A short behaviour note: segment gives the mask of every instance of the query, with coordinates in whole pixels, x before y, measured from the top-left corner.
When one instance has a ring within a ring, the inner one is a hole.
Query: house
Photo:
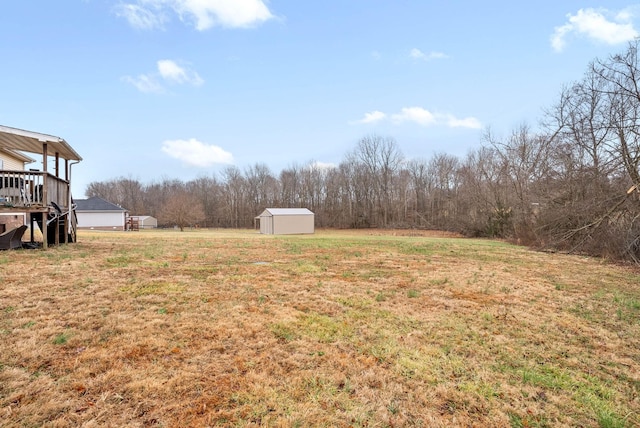
[[[127,215],[128,211],[118,205],[114,204],[99,197],[93,197],[86,199],[79,199],[74,201],[76,204],[76,210],[78,221],[78,229],[117,230],[121,231],[125,230]]]
[[[0,215],[0,222],[11,218],[11,223],[2,223],[4,228],[11,227],[21,221],[30,225],[30,241],[35,242],[34,230],[39,228],[42,232],[42,247],[46,249],[49,244],[76,242],[76,220],[71,192],[71,176],[72,166],[83,160],[74,149],[62,138],[46,134],[0,125]],[[27,164],[34,162],[30,154],[41,155],[40,169],[26,169]]]
[[[265,234],[283,235],[284,234],[314,234],[314,213],[305,208],[266,208],[260,215],[255,218],[256,222],[259,226],[260,233]]]

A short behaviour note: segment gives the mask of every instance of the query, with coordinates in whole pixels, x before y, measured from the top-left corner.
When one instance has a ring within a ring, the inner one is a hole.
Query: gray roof
[[[268,208],[260,215],[278,215],[276,216],[283,215],[313,215],[313,212],[305,208]]]
[[[76,211],[113,211],[122,212],[127,210],[117,205],[107,201],[99,197],[92,197],[88,199],[74,199],[76,206]]]

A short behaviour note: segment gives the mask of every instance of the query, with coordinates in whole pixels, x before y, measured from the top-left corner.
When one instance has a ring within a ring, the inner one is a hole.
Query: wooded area
[[[405,159],[394,138],[374,135],[362,138],[337,167],[323,167],[314,162],[290,166],[276,175],[265,164],[259,163],[242,170],[234,166],[227,167],[220,176],[201,177],[187,182],[171,178],[147,185],[129,177],[88,184],[85,195],[102,197],[129,209],[132,215],[153,215],[160,223],[209,227],[253,227],[253,217],[267,207],[307,207],[315,213],[317,227],[355,228],[372,227],[424,228],[456,231],[471,236],[501,237],[541,248],[580,252],[620,260],[640,261],[640,206],[638,187],[640,183],[640,71],[638,59],[639,41],[634,41],[622,54],[592,61],[582,79],[563,87],[558,98],[545,113],[537,131],[524,124],[505,137],[498,137],[487,129],[479,149],[471,150],[463,159],[442,152],[428,159]]]

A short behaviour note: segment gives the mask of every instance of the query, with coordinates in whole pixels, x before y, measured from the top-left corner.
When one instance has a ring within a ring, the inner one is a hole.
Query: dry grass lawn
[[[10,427],[199,426],[452,427],[542,427],[547,426],[620,427],[640,426],[640,272],[579,256],[538,253],[504,243],[406,231],[321,231],[309,236],[263,236],[251,231],[202,231],[80,232],[78,244],[49,249],[0,252],[0,425]]]

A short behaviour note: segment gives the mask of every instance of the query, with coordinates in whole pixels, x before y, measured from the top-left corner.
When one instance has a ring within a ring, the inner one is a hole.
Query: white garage
[[[109,230],[125,230],[125,222],[127,210],[117,205],[98,197],[92,197],[88,199],[80,199],[73,201],[77,204],[76,211],[78,222],[78,229],[84,229]]]
[[[256,222],[259,222],[259,227],[260,233],[265,234],[283,235],[284,234],[314,234],[314,213],[305,208],[266,208],[260,215],[256,217]]]

